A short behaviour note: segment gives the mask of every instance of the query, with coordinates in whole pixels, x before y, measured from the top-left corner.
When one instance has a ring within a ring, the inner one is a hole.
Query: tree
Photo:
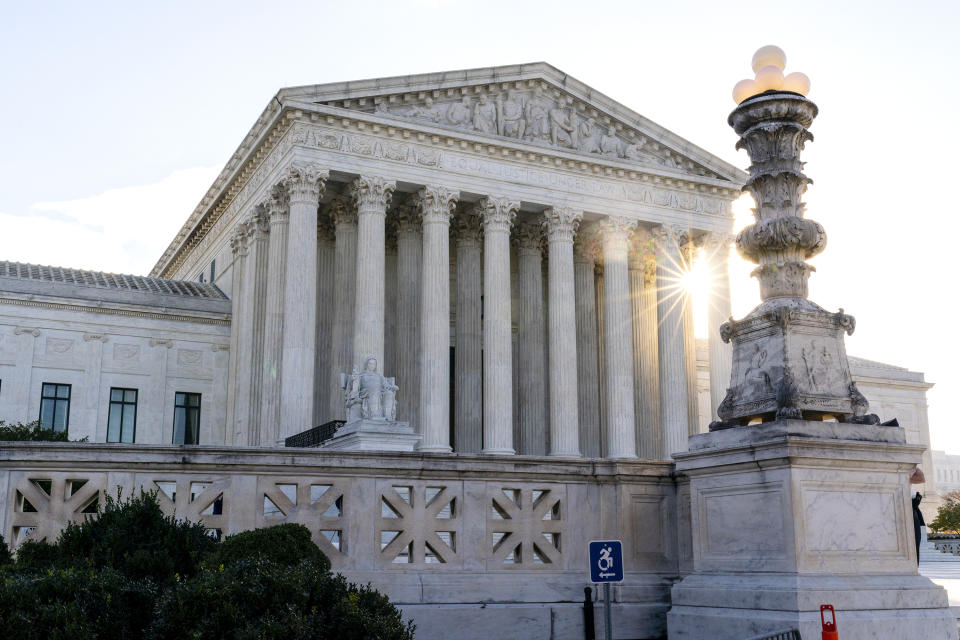
[[[0,419],[0,441],[37,441],[70,442],[66,432],[57,432],[51,429],[43,428],[38,421],[25,424],[21,423],[8,424],[4,421]],[[85,442],[89,439],[85,437],[73,442]]]
[[[308,529],[298,524],[288,524],[236,534],[219,543],[207,535],[202,526],[163,515],[154,493],[143,493],[125,501],[108,497],[97,519],[68,526],[55,543],[25,541],[18,547],[14,564],[3,564],[5,545],[0,546],[0,626],[4,636],[30,640],[51,639],[106,640],[188,638],[197,640],[226,638],[271,640],[344,639],[412,640],[414,628],[387,599],[373,589],[348,583],[342,576],[331,574],[329,560],[312,541]]]
[[[955,491],[947,493],[943,497],[943,503],[939,509],[935,518],[929,525],[933,532],[944,533],[960,533],[960,491]]]

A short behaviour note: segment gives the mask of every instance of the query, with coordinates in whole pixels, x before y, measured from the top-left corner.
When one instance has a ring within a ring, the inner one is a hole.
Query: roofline
[[[661,143],[699,162],[737,185],[743,185],[749,177],[747,173],[668,130],[549,64],[543,61],[530,63],[339,82],[281,88],[271,99],[198,204],[155,264],[149,275],[161,278],[187,239],[196,232],[207,211],[224,197],[224,191],[235,179],[250,158],[266,141],[266,136],[284,116],[292,117],[291,108],[303,100],[340,99],[370,96],[396,89],[405,93],[456,87],[466,84],[486,84],[545,78],[583,100],[609,111],[611,115],[642,131],[648,131]]]

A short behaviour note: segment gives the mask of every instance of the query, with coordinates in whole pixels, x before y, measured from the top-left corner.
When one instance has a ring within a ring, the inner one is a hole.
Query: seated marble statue
[[[377,372],[378,362],[374,356],[367,356],[363,361],[363,370],[359,371],[355,366],[352,375],[341,374],[341,384],[344,390],[347,423],[358,420],[366,420],[395,421],[396,401],[396,393],[399,389],[395,382],[395,378],[387,378]]]

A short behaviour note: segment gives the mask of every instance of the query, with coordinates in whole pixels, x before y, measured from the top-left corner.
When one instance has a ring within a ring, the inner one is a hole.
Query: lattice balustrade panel
[[[462,482],[439,481],[378,481],[377,492],[380,514],[376,526],[376,535],[380,550],[377,562],[382,566],[392,566],[429,565],[432,569],[462,567],[462,553],[459,545],[461,538],[463,495]]]
[[[347,484],[344,480],[293,477],[259,476],[257,482],[257,527],[263,527],[289,522],[302,524],[309,529],[316,544],[335,563],[344,558],[348,551],[345,542],[347,520],[344,516],[345,496]]]
[[[38,472],[11,472],[7,505],[11,512],[8,519],[10,525],[5,537],[13,548],[27,540],[54,542],[68,522],[80,522],[95,515],[104,496],[107,477],[105,473],[36,471]]]
[[[488,484],[488,504],[487,533],[491,554],[487,562],[488,569],[503,568],[547,568],[558,569],[563,568],[563,556],[561,542],[563,536],[566,496],[565,486],[556,485],[516,485]]]
[[[225,475],[220,477],[197,475],[161,474],[148,476],[141,474],[137,476],[137,486],[148,492],[155,491],[160,507],[165,514],[181,519],[202,523],[212,537],[220,539],[227,529],[227,509],[231,502],[230,497],[231,477]]]

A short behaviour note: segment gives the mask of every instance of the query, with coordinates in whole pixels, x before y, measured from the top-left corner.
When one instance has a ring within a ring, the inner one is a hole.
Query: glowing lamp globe
[[[782,71],[786,65],[786,56],[784,51],[778,47],[773,45],[767,45],[757,50],[754,55],[752,61],[753,72],[757,73],[762,68],[766,66],[774,66]]]
[[[783,84],[784,78],[782,71],[779,67],[772,65],[768,65],[760,68],[756,73],[756,83],[760,92],[771,90],[780,90]]]
[[[750,97],[758,94],[762,92],[759,88],[755,80],[751,79],[745,79],[737,82],[733,89],[733,95],[734,101],[738,104]]]
[[[784,77],[781,89],[785,91],[789,91],[806,96],[810,89],[810,79],[804,74],[800,72],[793,72],[788,74]]]

